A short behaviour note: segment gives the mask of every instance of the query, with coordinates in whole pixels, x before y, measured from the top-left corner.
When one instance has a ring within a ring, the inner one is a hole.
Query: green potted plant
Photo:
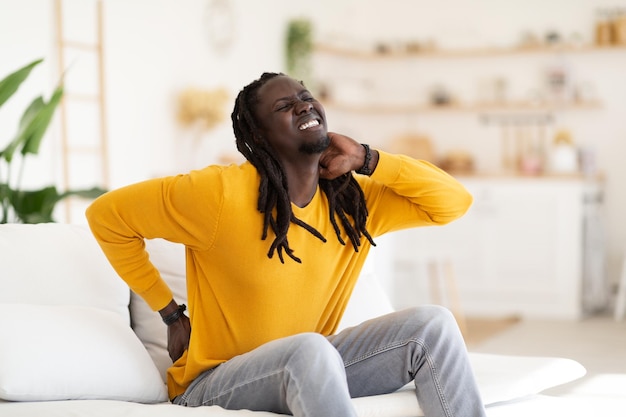
[[[0,223],[33,223],[54,222],[52,215],[56,204],[67,197],[74,195],[86,198],[94,198],[107,191],[98,187],[88,189],[59,192],[53,184],[37,190],[22,190],[21,183],[26,160],[28,155],[37,155],[43,138],[53,117],[55,111],[63,96],[63,86],[60,82],[47,102],[42,96],[35,98],[25,110],[20,120],[16,134],[4,149],[0,150]],[[8,101],[28,77],[33,69],[44,60],[38,59],[10,74],[0,81],[0,107]]]
[[[287,27],[285,50],[286,56],[286,65],[288,74],[293,77],[299,78],[308,84],[308,79],[311,69],[311,55],[313,48],[313,28],[312,24],[308,19],[302,18],[289,20]]]

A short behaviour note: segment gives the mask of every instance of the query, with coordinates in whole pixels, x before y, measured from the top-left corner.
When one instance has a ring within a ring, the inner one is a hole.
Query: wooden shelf
[[[455,102],[445,105],[435,105],[405,102],[401,103],[380,103],[364,101],[356,101],[352,102],[337,96],[336,100],[331,97],[322,101],[326,107],[337,111],[373,115],[414,114],[464,113],[513,114],[517,113],[528,114],[546,114],[562,111],[574,111],[595,110],[603,108],[601,101],[551,102],[509,101],[502,103],[483,103]],[[418,51],[413,51],[396,49],[383,52],[376,51],[374,46],[358,48],[353,48],[325,43],[319,43],[314,46],[315,53],[330,55],[333,58],[351,59],[357,61],[364,60],[379,61],[390,60],[390,65],[397,64],[397,61],[416,59],[460,58],[465,59],[479,59],[493,57],[508,57],[518,55],[567,53],[576,54],[587,54],[608,51],[622,54],[626,52],[626,45],[612,46],[583,45],[573,46],[563,45],[528,47],[460,49],[456,50],[437,49]]]
[[[469,104],[429,105],[412,104],[398,105],[372,104],[353,104],[337,102],[330,100],[323,101],[325,108],[341,111],[359,113],[372,113],[384,115],[403,113],[434,113],[457,112],[482,113],[534,112],[541,113],[559,111],[588,110],[599,109],[603,107],[599,101],[588,102],[560,103],[548,103],[536,104],[528,102],[484,103]]]
[[[584,53],[588,53],[606,51],[613,51],[626,52],[626,45],[605,46],[589,45],[570,46],[565,45],[527,47],[495,48],[483,48],[451,50],[443,49],[434,49],[418,51],[410,51],[392,50],[384,52],[379,52],[372,49],[352,49],[345,47],[328,44],[317,44],[313,47],[315,52],[330,54],[349,58],[375,60],[386,59],[436,58],[462,58],[491,57],[523,54]]]

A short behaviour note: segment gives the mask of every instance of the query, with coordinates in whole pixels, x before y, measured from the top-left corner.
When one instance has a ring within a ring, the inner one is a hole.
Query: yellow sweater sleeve
[[[165,307],[172,298],[171,291],[150,261],[145,249],[144,238],[162,238],[194,248],[207,248],[210,244],[220,210],[220,182],[205,181],[206,173],[189,173],[191,174],[154,179],[131,185],[106,193],[94,201],[86,211],[86,216],[93,234],[110,262],[116,271],[129,285],[131,289],[143,298],[155,311]],[[211,171],[220,172],[217,167]]]
[[[414,227],[432,225],[443,225],[463,216],[472,204],[473,197],[460,182],[447,173],[427,161],[417,160],[401,155],[393,155],[379,150],[380,157],[377,168],[370,178],[359,178],[365,195],[370,215],[368,221],[368,229],[373,236],[380,235],[391,231]]]

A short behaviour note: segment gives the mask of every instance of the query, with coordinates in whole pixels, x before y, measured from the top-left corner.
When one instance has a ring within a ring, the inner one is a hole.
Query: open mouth
[[[300,125],[298,128],[301,131],[308,129],[312,127],[319,126],[320,122],[316,119],[314,119]]]

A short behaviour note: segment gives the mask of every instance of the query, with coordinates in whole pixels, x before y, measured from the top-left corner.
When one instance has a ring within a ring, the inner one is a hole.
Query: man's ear
[[[262,134],[260,133],[254,133],[253,135],[253,139],[255,143],[259,143],[264,141],[264,138]]]

